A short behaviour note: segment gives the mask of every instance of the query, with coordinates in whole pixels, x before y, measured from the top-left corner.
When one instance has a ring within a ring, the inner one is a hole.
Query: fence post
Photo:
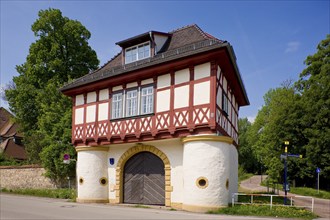
[[[270,195],[270,209],[272,209],[272,207],[273,195]]]
[[[314,198],[312,196],[312,211],[313,213],[314,205]]]
[[[293,206],[292,197],[291,195],[290,200],[291,206]]]
[[[253,204],[253,194],[251,194],[251,204]]]

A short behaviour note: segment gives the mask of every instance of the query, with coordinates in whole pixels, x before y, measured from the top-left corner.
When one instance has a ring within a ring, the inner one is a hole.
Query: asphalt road
[[[36,220],[40,219],[45,220],[57,220],[61,219],[65,220],[72,219],[135,219],[133,220],[142,219],[215,219],[220,220],[224,219],[229,220],[247,220],[245,219],[253,220],[272,219],[274,218],[269,218],[245,216],[238,216],[216,215],[194,213],[179,211],[173,211],[154,208],[144,209],[146,208],[138,208],[123,206],[117,206],[106,204],[83,204],[68,202],[64,200],[58,199],[41,198],[26,196],[11,195],[2,193],[0,196],[0,220],[13,219]],[[275,218],[278,220],[281,218]]]

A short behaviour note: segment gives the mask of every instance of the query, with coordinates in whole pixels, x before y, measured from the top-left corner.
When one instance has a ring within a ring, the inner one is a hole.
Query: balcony
[[[204,104],[191,108],[187,107],[158,113],[142,117],[127,118],[120,120],[109,120],[99,121],[77,125],[73,125],[72,132],[72,142],[76,145],[82,144],[87,145],[103,145],[115,143],[124,143],[177,137],[186,136],[190,134],[209,133],[215,133],[216,131],[214,111],[212,113],[210,109],[210,104]]]

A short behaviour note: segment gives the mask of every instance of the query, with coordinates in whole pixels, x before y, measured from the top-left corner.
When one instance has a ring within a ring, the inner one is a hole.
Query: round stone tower
[[[108,185],[107,162],[107,156],[108,147],[103,147],[100,146],[96,147],[76,147],[77,155],[78,158],[76,172],[77,170],[77,192],[78,190],[77,202],[85,202],[104,203],[109,201],[108,194]]]
[[[195,136],[189,136],[182,139],[184,147],[183,152],[183,183],[184,181],[183,202],[182,206],[183,210],[202,212],[210,210],[214,210],[228,205],[231,200],[232,193],[237,192],[238,159],[236,147],[233,144],[233,140],[229,137],[213,135],[197,135]]]

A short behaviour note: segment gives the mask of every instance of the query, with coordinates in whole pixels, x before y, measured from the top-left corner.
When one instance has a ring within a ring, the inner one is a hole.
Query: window
[[[140,115],[149,114],[153,113],[154,109],[154,94],[153,85],[148,85],[150,86],[145,86],[134,89],[125,90],[119,93],[114,93],[112,96],[112,119],[116,119],[126,117],[130,117]]]
[[[137,90],[129,90],[131,91],[127,91],[126,96],[126,116],[129,117],[137,115],[137,108],[138,110],[137,101]]]
[[[151,86],[143,88],[142,87],[141,94],[141,114],[148,114],[153,112],[153,87]]]
[[[150,43],[148,42],[133,47],[127,48],[125,51],[125,64],[129,63],[146,58],[150,57]]]
[[[122,116],[122,104],[123,106],[122,97],[122,93],[115,93],[117,94],[113,94],[112,99],[112,119],[121,118]]]
[[[224,92],[222,94],[222,109],[224,112],[224,114],[225,112],[227,117],[228,113],[228,99]]]

